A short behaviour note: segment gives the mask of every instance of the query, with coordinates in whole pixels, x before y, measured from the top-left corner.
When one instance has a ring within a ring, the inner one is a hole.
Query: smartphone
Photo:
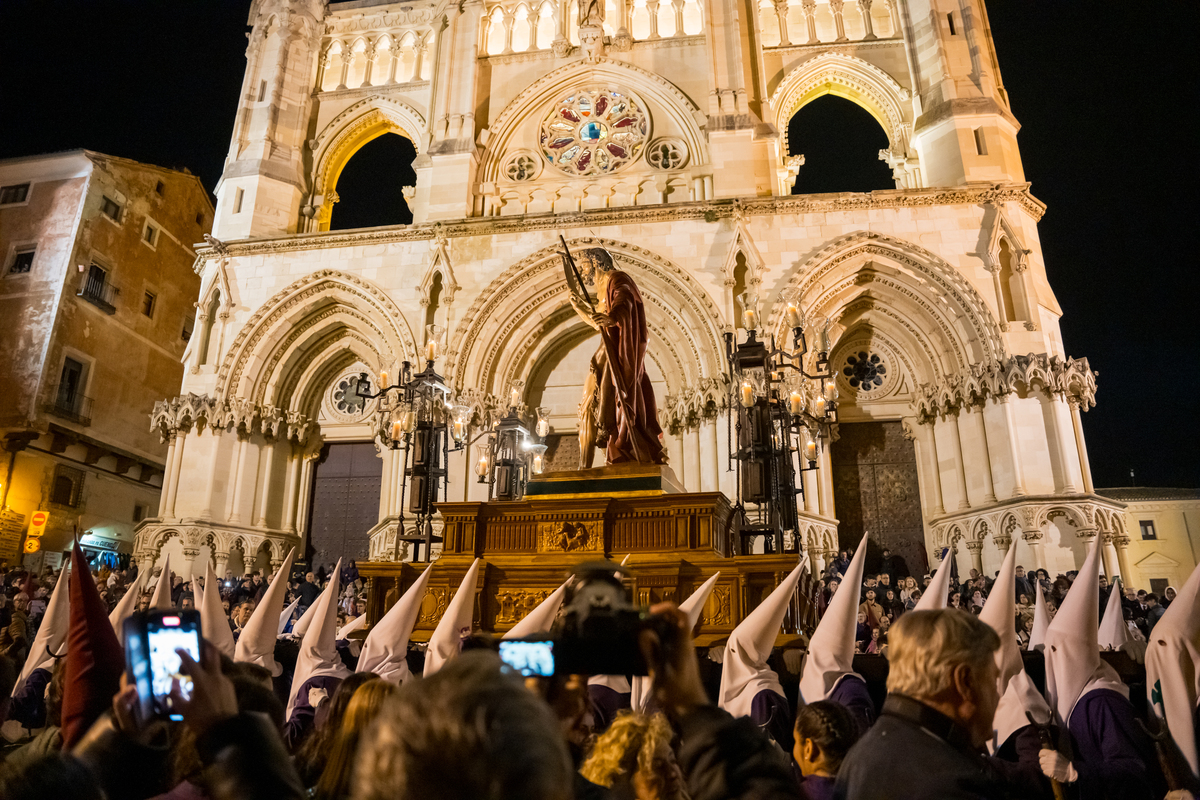
[[[554,642],[547,640],[540,641],[503,640],[499,641],[499,654],[502,662],[514,671],[524,676],[549,677],[555,675]]]
[[[180,692],[185,699],[191,699],[192,679],[180,673],[181,660],[177,650],[183,649],[196,661],[200,661],[201,621],[199,611],[194,609],[180,610],[171,609],[132,614],[125,622],[124,639],[128,673],[137,688],[141,715],[144,721],[159,716],[177,721],[183,718],[172,706],[171,692],[175,682],[179,682]]]

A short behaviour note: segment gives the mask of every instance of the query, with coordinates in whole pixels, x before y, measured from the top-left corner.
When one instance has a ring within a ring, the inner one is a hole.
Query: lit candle
[[[816,460],[817,456],[817,444],[811,437],[806,441],[804,451],[806,460],[811,462]]]
[[[800,312],[797,306],[794,302],[789,302],[787,307],[786,316],[789,325],[792,329],[801,327],[801,317]]]
[[[413,429],[415,421],[415,414],[411,411],[405,411],[401,417],[401,424],[404,431],[409,432]]]
[[[391,437],[393,441],[398,441],[401,437],[402,431],[402,427],[401,422],[397,421],[392,424],[392,435]]]
[[[538,420],[536,427],[536,434],[540,437],[544,438],[549,433],[549,423],[544,417]]]
[[[748,330],[755,330],[757,327],[757,312],[751,308],[746,308],[743,313],[743,317],[744,327]]]
[[[488,473],[488,459],[486,454],[481,454],[475,470],[478,476],[483,477]]]
[[[830,403],[834,402],[838,397],[838,392],[835,380],[831,378],[826,380],[824,390],[826,400]]]
[[[803,395],[798,391],[792,391],[790,394],[790,413],[793,415],[799,415],[803,409]]]
[[[815,403],[815,416],[820,418],[825,416],[826,402],[824,396],[817,396]]]
[[[754,387],[748,382],[743,382],[740,388],[740,401],[743,406],[748,408],[754,405]]]
[[[773,370],[770,374],[771,382],[780,382],[780,374]]]
[[[514,407],[518,406],[520,403],[520,396],[519,391],[514,387],[511,392],[511,396],[510,405]]]
[[[532,471],[536,474],[541,474],[543,470],[543,456],[540,454],[534,454],[533,460]]]
[[[387,371],[382,371],[380,374],[380,388],[385,389],[389,387],[388,379],[388,375]]]
[[[460,419],[456,419],[453,424],[453,435],[456,441],[461,441],[463,437],[464,427],[464,422]]]
[[[436,358],[437,352],[437,341],[432,339],[427,342],[426,349],[426,358],[428,361],[432,361]]]

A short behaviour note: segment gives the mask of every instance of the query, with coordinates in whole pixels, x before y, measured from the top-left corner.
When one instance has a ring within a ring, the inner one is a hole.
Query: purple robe
[[[792,714],[787,699],[771,689],[766,689],[757,693],[751,703],[750,718],[786,753],[791,754],[794,742]]]
[[[841,680],[830,694],[827,699],[842,705],[850,711],[858,726],[860,735],[870,728],[874,723],[877,717],[877,713],[866,684],[863,680],[855,675],[848,675]]]
[[[587,687],[588,696],[591,704],[594,723],[594,729],[597,734],[604,732],[614,721],[619,711],[631,709],[631,693],[619,693],[606,685],[594,684]]]
[[[803,779],[800,794],[801,800],[834,800],[834,789],[836,778],[812,775]]]
[[[6,719],[19,721],[23,727],[31,730],[45,727],[47,720],[47,710],[45,700],[45,690],[52,676],[48,669],[39,668],[32,671],[19,690],[12,695]]]
[[[1083,695],[1077,702],[1071,714],[1068,726],[1074,752],[1073,764],[1080,776],[1077,784],[1081,796],[1101,800],[1149,800],[1162,797],[1166,791],[1166,784],[1159,767],[1154,744],[1138,724],[1132,704],[1121,693],[1108,689],[1096,689]]]
[[[310,678],[303,683],[295,695],[296,701],[291,714],[284,727],[284,739],[290,750],[295,751],[314,728],[314,719],[316,711],[310,704],[308,698],[309,690],[313,688],[324,688],[331,700],[344,678],[333,675],[322,675]]]

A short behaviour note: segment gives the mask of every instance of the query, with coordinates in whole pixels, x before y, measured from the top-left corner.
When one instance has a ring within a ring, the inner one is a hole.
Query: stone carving
[[[163,442],[178,432],[208,426],[213,434],[219,434],[228,429],[251,432],[257,422],[258,432],[268,438],[283,438],[301,445],[306,443],[310,433],[316,429],[316,423],[300,413],[267,406],[259,406],[238,398],[231,401],[218,400],[207,395],[189,394],[172,399],[157,401],[150,416],[151,421],[150,432],[159,432]]]
[[[1076,359],[1033,353],[990,362],[970,365],[967,370],[946,377],[939,383],[922,385],[914,402],[914,409],[920,419],[927,420],[966,405],[982,402],[989,398],[1000,398],[1019,391],[1029,391],[1037,387],[1051,394],[1064,395],[1085,411],[1095,405],[1096,381],[1097,373],[1091,370],[1086,358]]]
[[[498,609],[495,622],[502,625],[509,625],[517,623],[531,612],[550,594],[549,590],[514,589],[502,591],[497,595]]]
[[[581,522],[560,521],[556,522],[541,522],[539,528],[538,552],[603,552],[603,534],[601,524],[596,522]]]

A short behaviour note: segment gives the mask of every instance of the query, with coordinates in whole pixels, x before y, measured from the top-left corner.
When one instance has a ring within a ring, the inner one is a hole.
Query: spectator
[[[585,779],[601,786],[612,788],[615,797],[635,797],[639,800],[685,800],[683,778],[670,745],[673,734],[665,717],[661,714],[647,715],[623,712],[596,742],[591,755],[584,763],[580,771]]]
[[[316,585],[315,580],[316,576],[311,571],[305,574],[304,581],[299,585],[298,594],[301,601],[300,606],[302,609],[312,605],[320,594],[320,588]]]
[[[353,693],[343,719],[336,729],[336,734],[324,769],[312,794],[318,800],[342,800],[349,798],[356,754],[362,739],[378,715],[385,701],[399,690],[395,684],[375,678],[362,684]]]
[[[1030,581],[1026,578],[1023,566],[1018,565],[1015,570],[1015,593],[1018,597],[1023,594],[1029,597],[1034,596],[1034,591]]]
[[[1175,600],[1177,593],[1175,588],[1171,586],[1167,586],[1164,591],[1163,597],[1160,600],[1160,605],[1165,609],[1169,608],[1170,604]]]
[[[369,671],[352,675],[344,680],[334,692],[332,697],[319,705],[316,712],[313,732],[303,742],[296,752],[296,765],[303,783],[307,786],[316,785],[325,770],[336,739],[345,719],[350,704],[358,688],[371,681],[378,680],[379,676]]]
[[[804,778],[801,788],[801,799],[806,800],[832,800],[836,776],[847,753],[859,737],[859,728],[851,713],[839,703],[828,701],[819,701],[800,707],[795,723],[793,756]]]
[[[29,641],[28,614],[30,599],[28,595],[23,592],[16,595],[13,602],[13,610],[11,618],[7,626],[0,630],[0,655],[13,659],[19,669],[24,659]]]
[[[1152,632],[1154,627],[1164,614],[1166,609],[1159,604],[1159,599],[1157,595],[1153,593],[1146,594],[1147,611],[1146,616],[1146,631],[1147,635]]]
[[[571,763],[554,714],[515,677],[501,672],[499,659],[492,653],[474,649],[453,659],[427,679],[407,683],[385,704],[359,751],[354,778],[354,800],[384,800],[425,797],[452,800],[571,800],[573,785]]]
[[[878,628],[880,619],[886,614],[883,606],[878,603],[876,597],[876,592],[873,588],[866,591],[866,599],[860,606],[860,610],[866,614],[866,624],[872,628]]]
[[[1005,778],[977,752],[992,734],[992,719],[999,701],[994,653],[1000,647],[996,632],[979,620],[954,609],[908,613],[892,627],[889,659],[888,696],[878,721],[849,752],[837,776],[836,794],[849,800],[889,800],[893,798],[984,798],[1009,796]]]
[[[905,604],[906,611],[911,611],[917,606],[922,596],[922,591],[919,589],[914,589]]]

